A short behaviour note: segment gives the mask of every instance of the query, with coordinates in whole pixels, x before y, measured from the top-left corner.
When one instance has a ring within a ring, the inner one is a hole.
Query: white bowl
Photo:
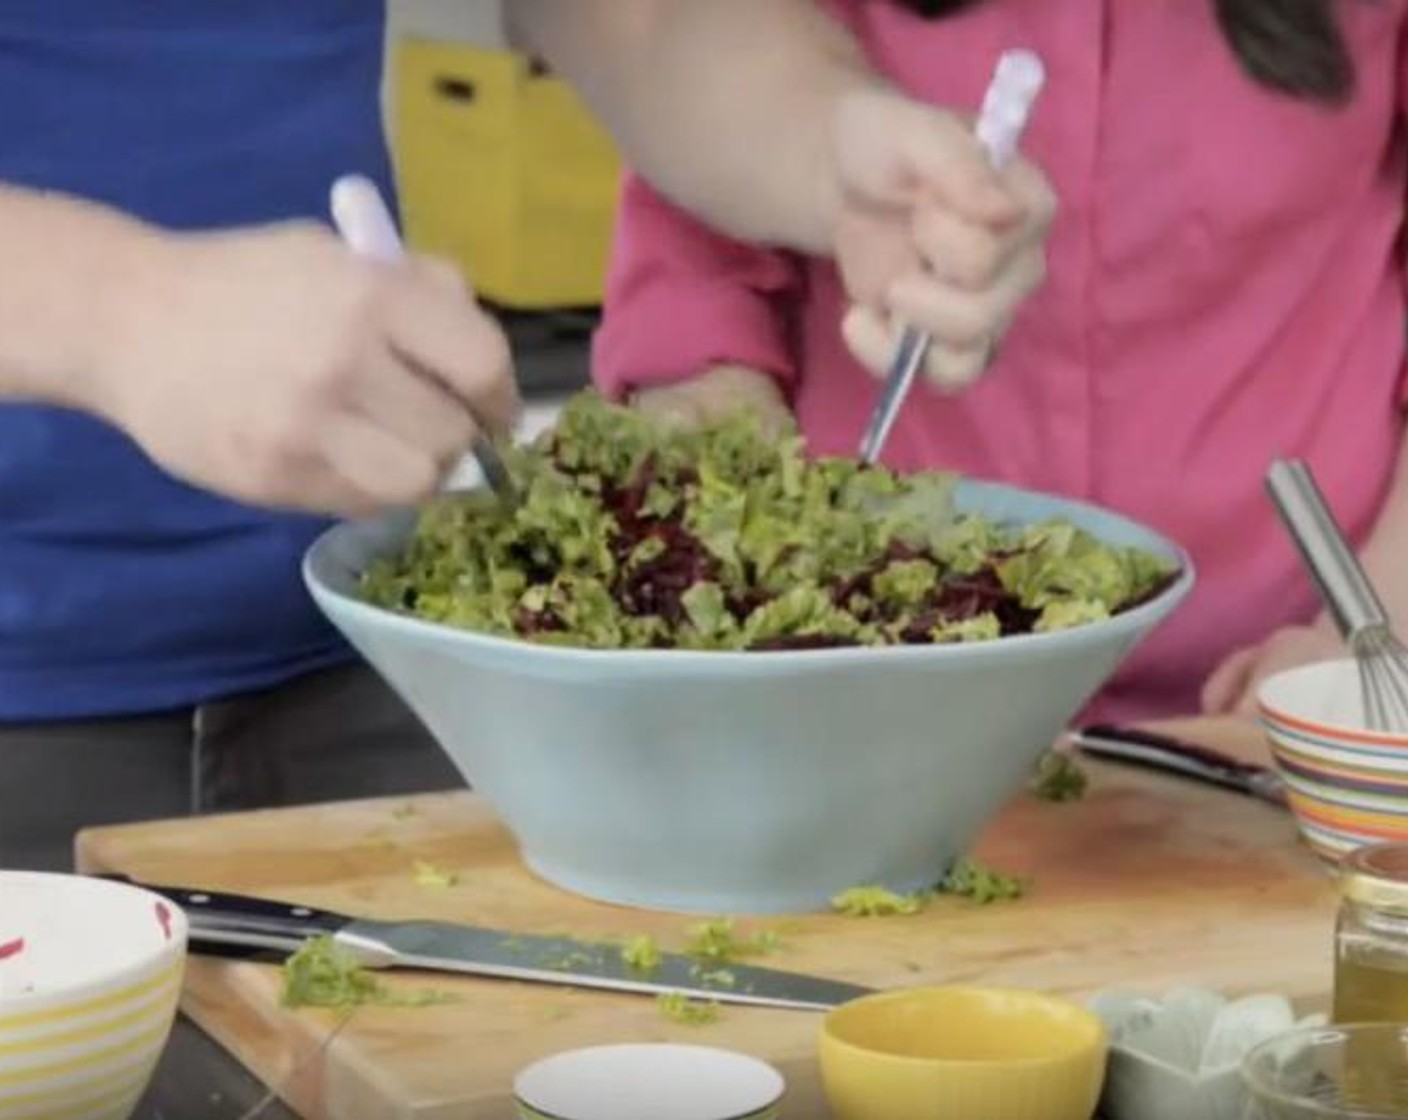
[[[518,1111],[523,1120],[776,1120],[785,1085],[780,1074],[766,1063],[742,1054],[706,1047],[669,1044],[625,1044],[568,1051],[538,1062],[518,1075],[514,1088]]]
[[[1319,1021],[1313,1018],[1297,1023],[1291,1004],[1283,997],[1264,993],[1231,1001],[1218,994],[1199,989],[1173,989],[1159,999],[1122,992],[1101,993],[1090,1000],[1090,1007],[1104,1022],[1110,1033],[1110,1054],[1101,1106],[1103,1120],[1243,1120],[1250,1095],[1240,1070],[1245,1057],[1255,1046],[1292,1028]]]
[[[305,579],[319,606],[424,721],[466,778],[500,813],[531,867],[552,883],[609,902],[664,910],[748,914],[821,910],[836,893],[863,883],[907,891],[932,887],[1001,805],[1023,788],[1037,759],[1137,642],[1183,598],[1194,581],[1191,560],[1172,544],[1145,528],[1101,509],[1002,486],[963,482],[956,493],[958,506],[1010,524],[1066,518],[1106,541],[1149,549],[1182,566],[1178,580],[1151,601],[1110,619],[1072,629],[969,644],[777,652],[603,651],[540,645],[441,626],[371,606],[360,598],[360,577],[374,558],[400,548],[415,524],[411,513],[334,528],[313,547],[305,563]]]
[[[178,1004],[186,954],[187,924],[183,912],[155,894],[119,883],[71,875],[0,871],[0,1116],[8,1120],[61,1117],[65,1120],[127,1120],[145,1090],[169,1036]]]

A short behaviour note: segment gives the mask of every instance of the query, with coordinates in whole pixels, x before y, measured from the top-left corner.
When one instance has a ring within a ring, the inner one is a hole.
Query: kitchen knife
[[[1274,770],[1241,761],[1209,748],[1150,731],[1109,725],[1093,725],[1074,731],[1070,736],[1071,743],[1084,754],[1120,763],[1136,765],[1209,783],[1283,807],[1287,804],[1283,781]]]
[[[327,935],[367,969],[398,968],[464,973],[492,978],[643,994],[677,993],[714,1002],[804,1010],[826,1010],[871,993],[873,989],[839,981],[742,964],[710,964],[682,954],[662,953],[658,967],[646,973],[628,966],[618,945],[512,932],[437,921],[373,921],[271,900],[183,888],[144,886],[176,904],[187,914],[192,945],[256,948],[291,953],[315,936]]]

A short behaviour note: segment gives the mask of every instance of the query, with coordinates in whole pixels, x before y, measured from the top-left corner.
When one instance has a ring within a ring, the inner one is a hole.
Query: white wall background
[[[501,0],[389,0],[389,21],[391,33],[466,40],[488,45],[501,45],[503,41],[501,14]]]

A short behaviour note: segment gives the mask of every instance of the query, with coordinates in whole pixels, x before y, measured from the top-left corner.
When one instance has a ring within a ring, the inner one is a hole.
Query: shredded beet
[[[899,539],[889,541],[885,553],[885,560],[890,563],[909,561],[928,558],[926,554],[909,546]]]
[[[566,627],[562,620],[551,610],[535,612],[520,609],[514,617],[515,630],[526,636],[565,631]]]
[[[658,461],[655,455],[650,455],[643,461],[634,478],[625,488],[609,492],[606,496],[606,503],[621,523],[635,522],[640,518],[641,510],[651,486],[658,480]]]
[[[744,591],[731,595],[728,599],[726,605],[736,621],[742,622],[757,609],[763,606],[775,597],[759,587],[751,587]]]
[[[1163,574],[1142,593],[1132,597],[1121,608],[1125,611],[1132,610],[1149,602],[1156,598],[1176,582],[1179,576],[1177,570]]]
[[[849,578],[841,580],[831,591],[831,597],[836,606],[847,609],[855,595],[866,596],[871,595],[874,576],[882,569],[877,566],[863,571]]]
[[[614,516],[618,527],[612,546],[619,573],[613,593],[622,610],[635,617],[657,616],[676,627],[684,618],[683,595],[695,584],[716,579],[719,564],[698,539],[684,527],[678,512],[667,517],[654,517],[641,511],[649,490],[659,479],[656,461],[648,457],[629,486],[604,492],[603,503]],[[657,542],[658,555],[643,561],[629,561],[638,547],[649,541]]]
[[[995,569],[988,565],[972,575],[952,577],[941,584],[938,595],[931,601],[941,619],[947,621],[964,621],[989,612],[996,615],[1004,635],[1030,632],[1039,616],[1038,612],[1025,609],[1016,598],[1004,588]]]
[[[647,458],[626,486],[606,487],[601,500],[616,520],[617,531],[611,545],[619,573],[612,592],[623,612],[636,617],[657,616],[673,628],[684,620],[683,595],[697,583],[718,579],[719,563],[682,523],[681,506],[666,517],[655,516],[643,510],[650,490],[657,482],[682,495],[698,480],[695,472],[686,469],[669,478],[662,476],[655,455]],[[943,623],[965,621],[990,613],[996,616],[1003,636],[1031,632],[1040,613],[1026,608],[1003,585],[993,565],[1014,554],[1009,550],[992,552],[988,565],[969,575],[949,575],[934,590],[897,637],[903,644],[927,644],[933,641],[933,631]],[[853,599],[872,596],[875,578],[891,564],[919,560],[938,561],[932,554],[895,539],[889,543],[881,561],[836,583],[829,593],[833,602],[865,622],[889,622],[876,607],[854,611]],[[748,647],[755,651],[779,651],[846,647],[857,643],[851,638],[824,633],[773,637]],[[752,586],[745,592],[732,594],[727,601],[729,612],[740,622],[776,596]],[[520,612],[515,625],[524,636],[565,629],[561,622],[549,613],[531,614]],[[647,560],[628,562],[638,546],[650,539],[659,542],[659,554]],[[1155,597],[1175,576],[1139,600]],[[534,567],[525,556],[525,567]]]
[[[23,953],[26,948],[26,943],[24,938],[19,938],[4,942],[0,942],[0,961],[16,957]]]
[[[848,647],[856,645],[855,641],[840,636],[820,634],[803,634],[797,635],[773,637],[751,645],[749,650],[759,652],[775,652]]]

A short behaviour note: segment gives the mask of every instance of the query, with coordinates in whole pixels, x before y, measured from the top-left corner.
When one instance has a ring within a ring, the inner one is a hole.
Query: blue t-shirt
[[[328,191],[337,175],[360,171],[392,189],[379,105],[384,26],[383,0],[7,0],[0,4],[0,181],[82,195],[173,229],[212,229],[300,217],[326,219]],[[306,596],[299,573],[301,555],[326,523],[316,519],[258,511],[200,492],[165,475],[124,435],[94,418],[58,408],[0,404],[0,722],[124,715],[166,710],[273,685],[351,656]]]

